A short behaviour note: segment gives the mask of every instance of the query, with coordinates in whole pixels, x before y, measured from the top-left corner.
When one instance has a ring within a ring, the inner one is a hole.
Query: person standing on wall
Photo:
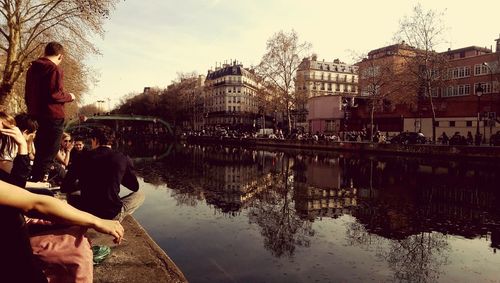
[[[44,56],[32,62],[26,74],[25,97],[28,113],[33,118],[38,122],[38,129],[34,143],[36,151],[32,172],[32,181],[36,182],[43,180],[48,171],[50,164],[59,150],[59,146],[62,134],[65,115],[64,110],[65,103],[75,100],[75,95],[64,91],[63,82],[63,72],[59,66],[62,61],[64,52],[63,46],[57,42],[50,42],[45,46]]]

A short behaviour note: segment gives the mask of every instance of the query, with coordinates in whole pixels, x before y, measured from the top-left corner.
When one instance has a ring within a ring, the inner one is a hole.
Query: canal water
[[[134,215],[153,238],[177,264],[190,282],[498,282],[500,278],[500,200],[499,164],[433,159],[418,159],[394,156],[363,156],[339,153],[269,149],[250,149],[216,146],[170,145],[156,143],[148,145],[156,151],[135,159],[135,165],[147,196],[145,203]]]

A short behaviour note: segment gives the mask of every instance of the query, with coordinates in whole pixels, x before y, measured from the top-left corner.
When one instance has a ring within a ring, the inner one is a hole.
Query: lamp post
[[[487,62],[483,62],[482,65],[488,68],[490,76],[490,111],[492,111],[491,105],[493,97],[494,89],[493,71],[491,67]],[[490,140],[491,138],[492,132],[492,128],[494,124],[494,117],[490,115],[488,115],[488,122],[490,130]],[[495,113],[496,115],[496,110]]]
[[[480,127],[479,125],[480,121],[480,114],[481,116],[480,109],[480,99],[483,93],[482,83],[479,83],[475,90],[475,93],[477,97],[477,111],[476,128],[475,141],[475,145],[478,146],[481,144],[481,140]]]

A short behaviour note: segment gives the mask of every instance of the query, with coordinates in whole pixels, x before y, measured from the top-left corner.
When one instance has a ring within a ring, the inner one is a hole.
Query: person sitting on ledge
[[[66,193],[71,193],[80,190],[80,196],[71,195],[68,199],[70,203],[83,210],[102,218],[122,221],[125,216],[134,212],[144,201],[144,193],[139,188],[138,180],[133,171],[133,167],[131,161],[128,157],[121,153],[112,149],[112,145],[114,142],[114,133],[109,127],[98,127],[92,130],[91,137],[92,149],[84,154],[71,165],[61,186],[61,192]],[[119,196],[121,184],[133,192],[122,198]]]
[[[124,230],[121,224],[117,221],[102,219],[88,213],[78,210],[64,202],[52,197],[48,196],[31,193],[19,187],[12,185],[0,180],[0,216],[4,228],[0,234],[0,240],[4,245],[0,258],[0,272],[2,275],[2,282],[28,282],[32,283],[47,282],[47,279],[43,272],[32,251],[28,233],[22,213],[37,212],[47,218],[67,224],[77,225],[92,228],[99,232],[113,236],[116,243],[120,243],[124,234]]]

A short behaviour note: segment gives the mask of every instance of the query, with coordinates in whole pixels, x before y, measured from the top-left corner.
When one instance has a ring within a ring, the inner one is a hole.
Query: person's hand
[[[29,144],[30,143],[34,142],[35,134],[36,133],[29,133],[31,134],[27,134],[26,136],[26,140]]]
[[[27,154],[27,143],[25,138],[19,128],[13,125],[10,125],[3,123],[3,128],[0,129],[0,132],[4,135],[11,137],[19,147],[19,153],[22,154]]]
[[[73,93],[69,93],[69,94],[71,97],[72,101],[75,100],[76,97],[75,96]]]
[[[123,238],[124,234],[124,229],[120,222],[115,220],[111,220],[101,219],[99,218],[94,228],[95,230],[104,234],[108,234],[114,237],[114,241],[116,244],[120,244]]]
[[[67,146],[66,152],[71,152],[74,147],[74,141],[71,141]]]

